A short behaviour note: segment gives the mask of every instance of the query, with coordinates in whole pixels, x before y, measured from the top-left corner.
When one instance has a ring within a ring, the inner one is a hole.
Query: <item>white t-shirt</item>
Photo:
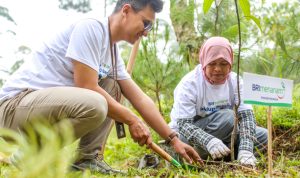
[[[169,125],[173,130],[178,131],[177,120],[183,118],[192,118],[198,115],[203,117],[219,110],[224,109],[233,109],[234,105],[238,103],[237,81],[237,76],[235,72],[231,72],[228,79],[224,84],[218,85],[213,85],[208,82],[204,77],[202,71],[202,67],[200,63],[194,70],[185,75],[175,89],[174,94],[174,104],[171,113],[171,121]],[[239,108],[239,112],[240,111],[248,109],[252,109],[252,106],[250,105],[243,104],[243,87],[242,89],[243,83],[240,78],[240,85],[241,103]]]
[[[63,31],[57,34],[53,39],[46,42],[37,50],[33,53],[33,57],[25,62],[10,78],[4,85],[0,91],[0,100],[8,99],[16,95],[24,89],[29,88],[36,90],[50,87],[63,86],[74,86],[73,69],[72,59],[76,60],[87,65],[98,72],[100,78],[104,78],[107,76],[113,77],[110,47],[108,24],[108,17],[100,21],[93,19],[84,19],[72,24]],[[130,78],[129,74],[126,71],[124,62],[121,57],[117,47],[116,52],[117,70],[118,80],[122,80]]]

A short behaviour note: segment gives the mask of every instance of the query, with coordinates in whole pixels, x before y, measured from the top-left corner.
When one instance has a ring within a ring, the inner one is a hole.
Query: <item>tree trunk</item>
[[[181,48],[183,54],[189,65],[190,69],[196,64],[198,63],[198,55],[199,49],[203,41],[204,40],[199,37],[198,37],[194,26],[195,18],[194,20],[195,4],[193,0],[189,0],[189,4],[187,4],[186,0],[171,0],[170,5],[170,16],[174,29],[177,40]]]

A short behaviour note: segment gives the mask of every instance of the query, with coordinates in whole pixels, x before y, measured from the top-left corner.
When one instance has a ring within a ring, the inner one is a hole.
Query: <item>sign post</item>
[[[268,114],[267,121],[268,137],[268,176],[271,177],[272,177],[272,107],[270,106],[268,106]]]
[[[244,103],[249,104],[263,105],[268,106],[267,124],[268,130],[268,176],[272,178],[272,106],[283,107],[292,107],[292,97],[293,81],[285,79],[255,74],[248,73],[244,72],[243,76],[244,84]]]

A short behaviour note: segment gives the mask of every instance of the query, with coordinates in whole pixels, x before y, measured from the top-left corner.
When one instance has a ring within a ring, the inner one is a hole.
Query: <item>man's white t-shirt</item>
[[[173,130],[178,131],[177,122],[178,119],[189,118],[193,118],[197,115],[204,117],[214,112],[218,111],[222,109],[233,109],[234,105],[238,103],[237,80],[237,76],[235,72],[231,72],[228,79],[224,84],[218,85],[213,85],[208,82],[204,77],[202,71],[202,67],[200,63],[196,68],[183,77],[183,78],[180,82],[175,89],[174,94],[174,102],[173,107],[171,113],[171,121],[169,125]],[[243,100],[241,100],[241,105],[240,103],[239,111],[248,109],[252,109],[252,106],[250,105],[243,104]],[[243,83],[240,78],[240,91],[241,99],[243,98]]]
[[[63,31],[59,33],[51,40],[46,42],[37,50],[33,53],[33,57],[25,62],[10,78],[4,85],[0,91],[0,101],[11,98],[27,88],[36,90],[46,88],[60,86],[74,86],[73,69],[72,59],[76,60],[90,67],[98,72],[100,78],[104,78],[108,76],[113,77],[112,70],[112,63],[110,45],[108,22],[108,17],[99,21],[94,19],[84,19],[72,24]],[[126,71],[124,62],[121,57],[118,48],[116,49],[117,73],[117,80],[129,79],[130,77]]]

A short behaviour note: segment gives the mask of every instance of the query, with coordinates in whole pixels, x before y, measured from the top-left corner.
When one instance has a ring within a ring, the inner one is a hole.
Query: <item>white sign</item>
[[[263,105],[272,106],[287,107],[291,107],[292,105],[292,96],[293,82],[294,81],[285,79],[272,77],[268,76],[253,74],[244,72],[243,77],[244,85],[244,103],[251,104]]]

